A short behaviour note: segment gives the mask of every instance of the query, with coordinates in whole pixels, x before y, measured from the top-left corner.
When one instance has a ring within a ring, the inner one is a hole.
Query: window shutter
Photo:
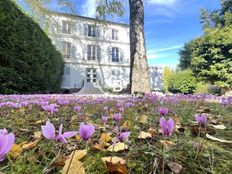
[[[88,35],[88,25],[84,24],[84,30],[83,35],[86,36]]]
[[[121,63],[124,62],[124,51],[121,47],[119,50],[119,60]]]
[[[71,47],[71,58],[76,59],[76,48],[73,44]]]
[[[97,50],[97,59],[99,63],[101,60],[101,50],[100,46],[96,46]]]

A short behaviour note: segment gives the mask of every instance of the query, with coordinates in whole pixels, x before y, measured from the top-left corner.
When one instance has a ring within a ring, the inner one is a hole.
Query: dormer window
[[[71,34],[71,25],[69,21],[67,21],[63,20],[62,23],[62,32],[67,34]]]
[[[112,29],[112,40],[118,40],[118,30]]]
[[[88,36],[91,37],[96,37],[96,27],[92,25],[88,25]]]

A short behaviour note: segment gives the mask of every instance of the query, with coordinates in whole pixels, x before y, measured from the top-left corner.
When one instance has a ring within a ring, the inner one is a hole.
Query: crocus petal
[[[54,140],[55,138],[55,128],[53,124],[48,121],[47,120],[46,125],[41,126],[43,136],[48,139]]]
[[[88,137],[92,136],[95,130],[95,127],[91,124],[89,124],[88,127]]]
[[[4,128],[5,129],[0,129],[0,134],[4,134],[4,135],[8,133],[8,131]]]
[[[59,134],[56,139],[56,141],[64,143],[67,143],[67,141],[63,135],[61,134]]]
[[[70,138],[76,135],[78,133],[74,131],[70,131],[68,132],[64,132],[63,135],[64,138]]]
[[[174,129],[174,120],[171,118],[169,118],[168,122],[167,120],[167,125],[169,132],[171,132],[172,133]]]
[[[62,122],[59,127],[59,129],[58,134],[62,134],[63,126]]]

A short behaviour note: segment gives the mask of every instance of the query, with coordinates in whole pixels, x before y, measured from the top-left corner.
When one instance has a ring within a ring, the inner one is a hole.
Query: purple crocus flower
[[[74,131],[64,132],[62,135],[63,124],[60,125],[58,135],[56,135],[55,128],[53,124],[48,121],[47,120],[46,125],[42,125],[41,127],[43,136],[48,139],[51,140],[57,141],[58,142],[67,143],[67,140],[64,138],[70,138],[76,135],[78,133]]]
[[[92,136],[95,131],[95,127],[91,124],[84,125],[86,124],[82,123],[80,124],[79,133],[81,138],[85,141],[86,141]]]
[[[115,113],[114,116],[114,120],[116,121],[120,121],[121,119],[122,118],[120,113]]]
[[[104,111],[108,111],[108,106],[104,106],[103,109]]]
[[[102,123],[105,124],[107,120],[107,117],[106,116],[102,116]]]
[[[195,115],[195,119],[198,123],[200,125],[203,127],[207,126],[206,125],[207,118],[205,113],[200,114],[202,115],[199,114]]]
[[[172,118],[170,118],[167,120],[163,117],[161,117],[160,120],[160,124],[162,131],[165,136],[170,137],[172,134],[174,130],[174,122]]]
[[[81,106],[76,106],[75,105],[74,110],[79,112],[81,110]]]
[[[45,110],[47,112],[51,113],[58,112],[58,105],[54,103],[53,104],[47,105],[42,106],[43,110]]]
[[[165,116],[169,113],[169,109],[165,107],[160,107],[159,106],[158,111],[160,115],[161,116]]]
[[[5,156],[10,150],[14,143],[15,139],[15,137],[13,133],[9,133],[9,135],[6,129],[0,129],[0,162],[4,160]]]
[[[119,110],[120,112],[124,112],[125,108],[124,107],[120,107]]]
[[[119,134],[116,138],[117,141],[123,141],[127,139],[131,133],[132,132],[121,132],[123,133],[119,133]]]

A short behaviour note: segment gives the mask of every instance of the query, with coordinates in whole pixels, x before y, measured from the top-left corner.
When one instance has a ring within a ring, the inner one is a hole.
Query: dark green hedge
[[[15,3],[11,2],[11,0],[2,0],[0,3],[0,93],[32,93],[55,92],[59,90],[61,81],[61,77],[63,72],[63,63],[61,55],[52,44],[50,39],[48,37],[39,26],[32,19],[21,12]]]

